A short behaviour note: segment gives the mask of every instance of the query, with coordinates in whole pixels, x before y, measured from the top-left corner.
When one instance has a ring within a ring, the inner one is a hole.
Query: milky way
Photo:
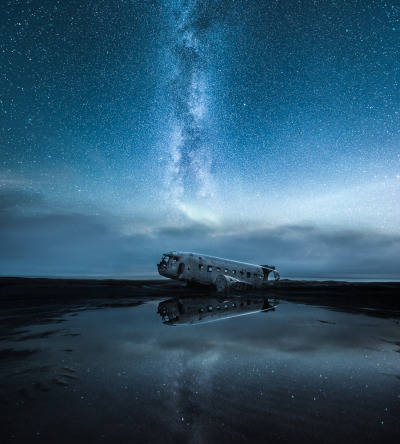
[[[207,199],[213,196],[215,191],[211,169],[215,152],[210,141],[209,134],[210,117],[209,110],[212,91],[209,79],[210,73],[215,67],[211,65],[209,48],[213,41],[213,33],[221,18],[218,9],[220,2],[211,1],[203,2],[194,0],[174,2],[169,12],[171,38],[166,49],[166,65],[169,70],[169,77],[167,83],[166,99],[172,104],[173,116],[171,124],[171,140],[169,146],[169,163],[166,170],[167,176],[166,186],[175,205],[182,210],[187,212],[188,206],[194,201],[207,202]]]

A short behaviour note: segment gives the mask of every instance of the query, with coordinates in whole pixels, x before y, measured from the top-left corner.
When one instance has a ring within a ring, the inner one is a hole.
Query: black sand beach
[[[314,442],[394,442],[400,433],[400,283],[368,283],[284,281],[261,292],[221,295],[202,287],[180,287],[176,282],[165,280],[150,281],[0,278],[0,359],[1,365],[0,380],[1,442],[195,442]],[[158,312],[162,301],[179,305],[189,317],[189,325],[166,325]],[[213,309],[213,318],[198,315],[203,305]],[[276,301],[276,308],[266,311],[260,308],[263,301]]]

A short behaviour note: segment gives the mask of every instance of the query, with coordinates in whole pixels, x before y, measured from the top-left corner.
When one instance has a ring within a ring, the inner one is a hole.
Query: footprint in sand
[[[63,373],[65,374],[61,374],[61,376],[69,379],[73,379],[75,380],[79,379],[78,377],[72,374],[71,374]]]
[[[66,372],[61,375],[62,376],[71,379],[72,379],[76,380],[80,378],[76,375],[76,371],[72,368],[64,365],[63,370]]]
[[[17,389],[17,393],[18,393],[23,396],[27,399],[32,400],[36,399],[36,397],[25,387],[21,387]]]
[[[45,384],[41,382],[35,382],[35,387],[42,392],[48,392],[50,389],[50,387]]]
[[[73,368],[66,366],[64,366],[63,369],[64,370],[71,373],[76,373],[76,369],[75,371]]]
[[[66,380],[79,380],[79,376],[75,373],[78,373],[72,368],[64,365],[63,370],[63,374],[62,372],[58,378],[58,376],[53,378],[52,381],[56,384],[62,386],[68,386],[69,384],[70,383]]]
[[[54,377],[52,380],[52,382],[60,386],[64,386],[65,387],[69,385],[68,382],[58,377]]]
[[[9,402],[9,401],[6,395],[2,392],[0,392],[0,404],[8,404]]]

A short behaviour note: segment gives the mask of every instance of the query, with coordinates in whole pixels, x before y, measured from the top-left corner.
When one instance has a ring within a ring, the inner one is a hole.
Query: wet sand
[[[195,442],[327,442],[395,442],[400,432],[400,324],[399,283],[366,283],[284,281],[263,291],[243,294],[221,295],[202,287],[182,288],[174,281],[68,280],[0,278],[0,363],[0,442]],[[192,325],[165,325],[158,311],[160,302],[180,303]],[[201,306],[213,307],[213,322],[198,321]],[[262,298],[280,302],[273,311],[259,311]]]

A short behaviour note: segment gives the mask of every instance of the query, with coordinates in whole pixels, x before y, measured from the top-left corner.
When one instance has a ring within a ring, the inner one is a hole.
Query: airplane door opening
[[[178,269],[178,276],[179,276],[183,273],[185,268],[185,264],[184,263],[180,263]]]

